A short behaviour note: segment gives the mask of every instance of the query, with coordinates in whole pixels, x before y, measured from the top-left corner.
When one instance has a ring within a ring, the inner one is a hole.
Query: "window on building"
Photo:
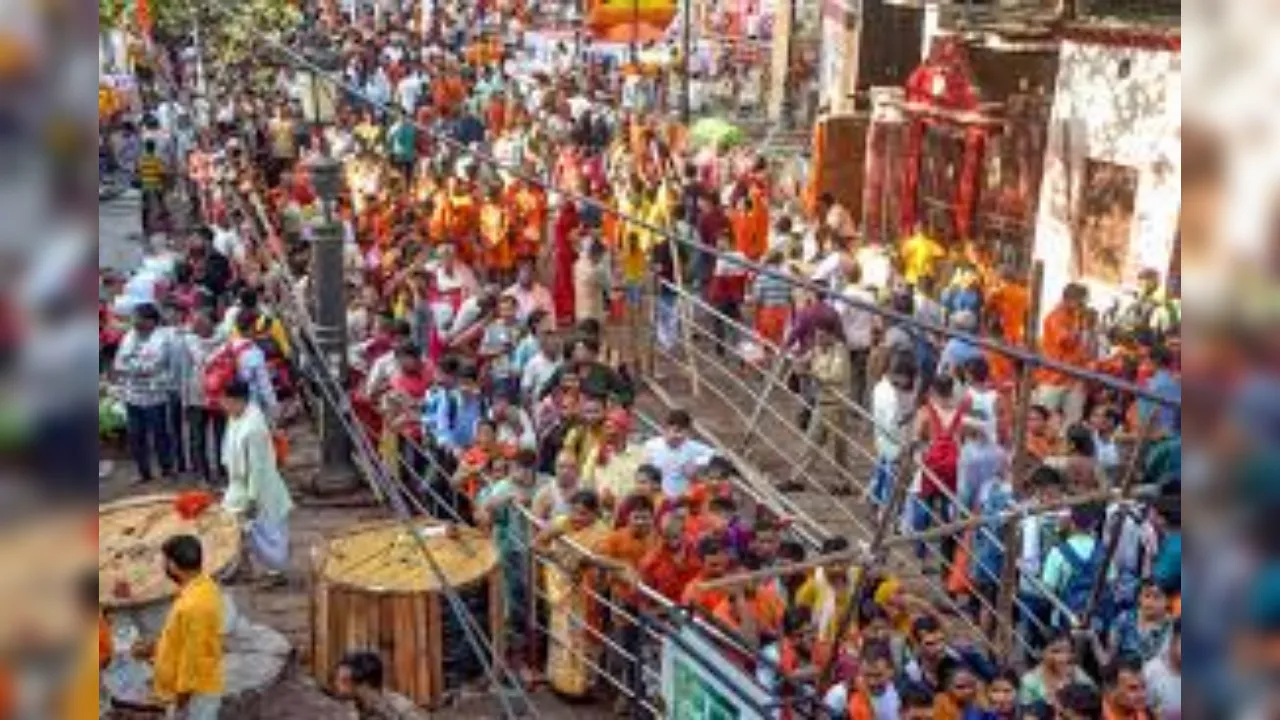
[[[1138,176],[1137,169],[1109,162],[1086,159],[1081,194],[1077,208],[1073,247],[1074,263],[1080,277],[1111,285],[1118,285],[1123,282],[1126,266],[1129,260]]]

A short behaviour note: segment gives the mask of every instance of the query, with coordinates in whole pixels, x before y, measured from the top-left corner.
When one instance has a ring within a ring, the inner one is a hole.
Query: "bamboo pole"
[[[857,547],[847,550],[820,556],[796,563],[753,571],[737,573],[719,578],[715,580],[698,583],[698,587],[704,590],[711,590],[735,588],[743,585],[802,574],[826,566],[852,562],[871,558],[867,547]]]
[[[1017,575],[1017,561],[1020,554],[1013,551],[1021,545],[1021,523],[1010,522],[1005,525],[1002,535],[1004,550],[996,608],[997,635],[995,645],[1008,658],[1014,650],[1016,628],[1013,617],[1015,597],[1019,586]],[[1016,496],[1022,492],[1021,483],[1016,482],[1028,460],[1026,444],[1034,367],[1028,362],[1020,361],[1018,377],[1013,444],[1014,454],[1011,465],[1015,482],[1013,490]],[[1026,348],[1033,353],[1039,344],[1039,317],[1041,313],[1041,297],[1043,288],[1044,266],[1042,261],[1036,261],[1032,268],[1030,280],[1030,303],[1025,325]]]

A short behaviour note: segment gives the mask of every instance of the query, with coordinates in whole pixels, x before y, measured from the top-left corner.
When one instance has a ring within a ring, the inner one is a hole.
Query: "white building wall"
[[[1064,41],[1052,108],[1035,236],[1034,258],[1045,262],[1044,312],[1051,310],[1066,283],[1080,280],[1089,285],[1094,304],[1104,306],[1124,288],[1133,286],[1137,272],[1145,266],[1167,271],[1176,230],[1181,196],[1181,129],[1180,56],[1177,52]],[[1079,209],[1086,158],[1136,168],[1138,178],[1129,255],[1122,287],[1109,287],[1073,275],[1071,227]],[[1127,60],[1127,74],[1120,69]]]

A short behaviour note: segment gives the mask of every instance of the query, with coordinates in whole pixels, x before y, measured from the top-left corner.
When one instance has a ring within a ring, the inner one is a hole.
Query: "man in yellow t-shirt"
[[[918,229],[911,236],[903,240],[900,249],[900,254],[903,270],[903,276],[906,282],[914,286],[919,282],[920,278],[932,275],[935,264],[947,255],[945,249],[936,241],[927,235],[923,230]]]
[[[180,588],[155,647],[139,647],[135,653],[153,659],[153,690],[156,698],[170,704],[187,720],[214,720],[218,717],[224,688],[222,635],[223,621],[223,604],[221,592],[214,580],[204,572],[201,541],[193,535],[178,535],[168,539],[162,547],[165,573]]]

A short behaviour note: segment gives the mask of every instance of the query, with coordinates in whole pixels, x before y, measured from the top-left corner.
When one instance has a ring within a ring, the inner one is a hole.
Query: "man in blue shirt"
[[[938,365],[938,372],[954,374],[958,370],[966,366],[971,361],[984,357],[983,351],[976,345],[968,341],[957,338],[952,338],[947,341],[942,351]],[[959,331],[974,334],[977,330],[977,316],[972,312],[963,310],[952,316],[951,326]]]
[[[1169,350],[1161,345],[1157,345],[1150,350],[1150,358],[1157,372],[1146,382],[1145,388],[1152,393],[1163,397],[1179,400],[1181,396],[1181,385],[1172,368],[1173,359]],[[1151,432],[1153,437],[1162,437],[1179,434],[1181,426],[1180,408],[1161,404],[1147,400],[1140,400],[1138,406],[1140,424],[1147,424],[1148,418],[1155,414],[1151,424]]]

